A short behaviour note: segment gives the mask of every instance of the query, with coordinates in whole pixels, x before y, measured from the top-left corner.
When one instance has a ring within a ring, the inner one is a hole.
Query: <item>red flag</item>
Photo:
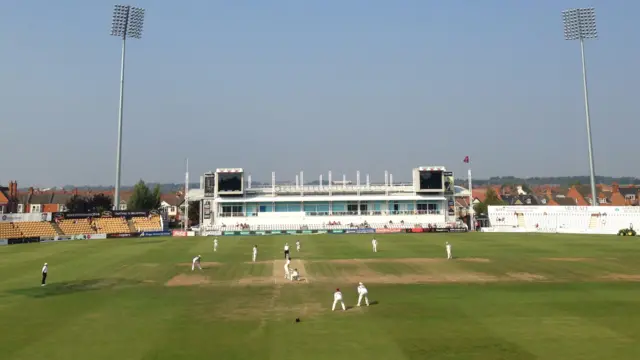
[[[469,163],[470,161],[469,156],[465,156],[464,160],[462,161],[465,163]]]

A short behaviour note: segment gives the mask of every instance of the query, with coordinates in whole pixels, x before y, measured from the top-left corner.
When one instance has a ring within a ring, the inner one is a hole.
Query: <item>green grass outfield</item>
[[[139,359],[288,359],[307,360],[324,359],[377,360],[428,359],[640,359],[640,240],[631,237],[481,233],[473,234],[399,234],[379,235],[379,253],[371,253],[371,235],[318,235],[246,237],[221,237],[218,252],[213,253],[212,238],[157,238],[77,241],[0,247],[0,358],[4,360]],[[367,285],[373,306],[330,312],[333,289],[341,287],[348,306],[356,305],[356,286],[359,279]],[[301,269],[304,280],[294,283],[283,280],[283,243],[292,245],[293,266]],[[40,288],[40,268],[44,262],[50,263],[48,285]],[[191,273],[190,260],[201,253],[205,270]],[[445,261],[444,241],[452,243],[455,260]],[[259,244],[259,263],[250,263],[252,244]],[[303,243],[299,255],[293,245],[297,238]]]

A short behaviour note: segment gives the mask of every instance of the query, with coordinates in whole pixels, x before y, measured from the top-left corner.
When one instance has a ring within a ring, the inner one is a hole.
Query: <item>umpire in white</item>
[[[46,281],[48,270],[48,264],[46,263],[44,263],[44,267],[43,265],[41,272],[42,272],[42,279],[41,286],[45,286],[46,285]]]

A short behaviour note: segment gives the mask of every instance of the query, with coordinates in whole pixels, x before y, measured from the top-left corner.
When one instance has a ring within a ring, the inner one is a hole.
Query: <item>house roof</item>
[[[624,187],[619,187],[619,191],[623,196],[632,195],[637,195],[637,194],[640,189],[634,186],[626,186]]]
[[[52,204],[65,204],[72,198],[74,194],[70,193],[54,193],[52,198],[51,201]]]
[[[173,206],[178,206],[183,203],[184,199],[183,195],[179,195],[174,193],[175,194],[162,194],[161,197],[161,201],[165,202],[170,205]]]
[[[455,201],[456,202],[456,206],[461,207],[467,207],[469,206],[468,201],[468,197],[457,197]]]
[[[540,201],[534,196],[529,194],[527,195],[502,195],[502,200],[505,202],[509,205],[540,205]]]
[[[53,202],[51,202],[53,195],[52,193],[33,193],[30,198],[29,201],[30,204],[50,204]]]
[[[569,197],[561,196],[554,196],[553,199],[558,205],[565,206],[576,206],[577,204],[577,200],[573,198]]]
[[[8,204],[9,201],[7,197],[4,192],[4,189],[0,189],[0,204]]]
[[[479,188],[477,189],[473,189],[472,192],[472,196],[474,199],[478,199],[480,202],[484,202],[484,201],[486,198],[486,188]]]
[[[22,193],[18,193],[18,203],[21,204],[25,205],[29,203],[30,194],[28,192],[24,192]]]
[[[575,185],[576,190],[586,199],[591,197],[591,189],[590,185]],[[596,185],[596,196],[600,197],[600,195],[602,192],[602,188],[600,185]]]

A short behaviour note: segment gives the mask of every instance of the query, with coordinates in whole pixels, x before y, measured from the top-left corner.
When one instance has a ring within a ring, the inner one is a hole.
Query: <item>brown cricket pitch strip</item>
[[[360,259],[338,259],[323,261],[318,262],[323,262],[343,264],[368,263],[400,263],[415,264],[434,263],[438,263],[450,261],[444,257],[442,258],[402,258],[368,259],[364,258]],[[481,258],[457,258],[456,261],[472,262],[487,263],[492,261],[489,259]]]
[[[291,261],[290,270],[297,268],[301,276],[301,281],[292,281],[284,278],[284,268],[285,260],[277,260],[263,261],[259,263],[271,263],[273,267],[271,276],[249,276],[234,280],[217,281],[200,274],[180,274],[175,276],[167,282],[165,286],[201,286],[206,285],[229,286],[264,286],[275,285],[276,287],[314,283],[351,283],[356,284],[360,282],[371,284],[409,284],[464,283],[515,282],[563,282],[563,278],[556,278],[545,275],[526,272],[508,272],[501,274],[488,274],[483,272],[467,270],[460,267],[441,265],[434,267],[434,263],[446,262],[446,259],[421,258],[411,258],[407,259],[341,259],[322,261],[312,261],[315,263],[351,265],[350,270],[340,269],[330,275],[309,274],[303,260],[295,259]],[[390,274],[377,271],[367,264],[384,264],[411,264],[416,273]],[[640,275],[607,274],[594,276],[584,279],[592,281],[640,281]],[[549,258],[545,260],[578,262],[592,260],[587,258]],[[490,262],[490,260],[481,258],[467,258],[463,261],[482,263]]]
[[[199,264],[203,267],[210,267],[219,266],[222,264],[218,262],[202,262]],[[178,266],[182,266],[191,267],[192,265],[192,263],[178,263]]]

